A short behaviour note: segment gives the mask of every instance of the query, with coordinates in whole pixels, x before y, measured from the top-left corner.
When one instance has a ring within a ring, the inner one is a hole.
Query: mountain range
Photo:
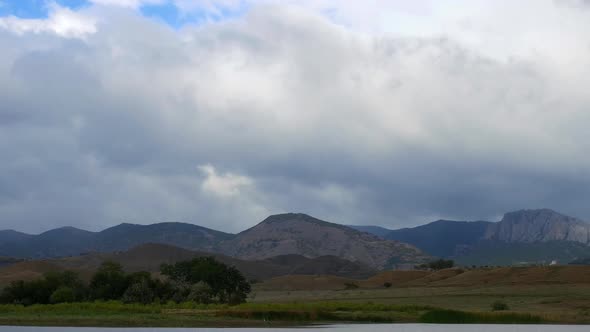
[[[38,235],[31,235],[10,230],[0,231],[0,256],[22,259],[75,256],[86,253],[107,253],[125,251],[142,244],[155,243],[173,246],[196,252],[210,253],[247,261],[259,261],[300,257],[307,259],[323,258],[325,265],[330,266],[336,258],[346,262],[362,264],[374,270],[408,267],[429,261],[437,257],[451,258],[464,265],[506,265],[548,263],[554,260],[565,263],[590,257],[590,223],[547,209],[523,210],[507,213],[499,222],[438,220],[421,226],[392,230],[376,226],[347,226],[323,221],[302,213],[289,213],[270,216],[258,224],[238,234],[230,234],[191,224],[181,223],[161,223],[149,225],[122,224],[99,232],[92,232],[69,227],[58,228]],[[322,259],[313,263],[314,268],[300,267],[309,272],[320,271]]]
[[[385,232],[381,228],[378,232],[382,238],[409,243],[434,256],[452,258],[461,264],[468,265],[510,265],[548,263],[555,261],[559,263],[565,263],[590,257],[590,224],[577,218],[567,216],[549,209],[533,209],[531,210],[522,210],[506,213],[499,222],[477,221],[460,221],[440,220],[424,225]]]
[[[190,250],[220,254],[246,260],[262,260],[284,255],[299,255],[309,258],[332,256],[349,261],[362,263],[374,269],[392,268],[404,264],[413,265],[433,258],[411,245],[397,241],[385,239],[341,225],[320,220],[304,214],[289,213],[271,216],[252,228],[238,234],[229,234],[190,224],[180,223],[163,223],[148,225],[123,224],[97,232],[91,232],[70,227],[59,228],[36,235],[29,235],[12,231],[3,231],[0,243],[0,256],[20,258],[49,258],[71,256],[94,252],[112,252],[128,250],[138,245],[149,243],[157,243],[171,245]]]

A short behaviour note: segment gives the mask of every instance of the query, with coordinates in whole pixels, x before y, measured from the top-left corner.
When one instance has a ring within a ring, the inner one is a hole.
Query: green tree
[[[76,295],[74,289],[71,288],[66,286],[61,286],[54,291],[50,297],[50,302],[53,303],[68,303],[75,302],[76,300]]]
[[[205,282],[201,281],[191,286],[189,294],[187,300],[199,303],[207,304],[212,301],[213,293],[213,288]]]
[[[122,266],[116,262],[107,261],[102,263],[102,264],[92,278],[90,285],[90,290],[92,299],[99,300],[116,300],[121,298],[129,286],[129,280],[123,271]]]
[[[417,266],[417,268],[422,269],[426,269],[439,270],[448,268],[452,268],[454,265],[454,261],[452,260],[448,260],[440,259],[427,263],[429,264],[423,264],[419,266]]]
[[[85,287],[77,274],[69,270],[64,272],[51,272],[44,274],[43,278],[31,281],[15,281],[5,288],[0,296],[0,302],[5,303],[11,303],[27,305],[36,304],[45,304],[52,303],[52,296],[59,288],[69,288],[73,294],[73,301],[84,299]]]
[[[217,261],[212,257],[200,257],[189,261],[179,262],[172,265],[168,265],[164,264],[161,268],[162,274],[167,276],[172,280],[178,283],[183,283],[191,285],[201,282],[208,284],[211,288],[212,297],[223,303],[240,303],[245,301],[248,293],[251,291],[251,287],[244,277],[235,267],[231,267]]]
[[[154,302],[155,294],[154,290],[150,284],[149,280],[144,279],[140,281],[132,284],[131,284],[125,292],[122,297],[122,301],[126,303],[137,303],[148,304]]]

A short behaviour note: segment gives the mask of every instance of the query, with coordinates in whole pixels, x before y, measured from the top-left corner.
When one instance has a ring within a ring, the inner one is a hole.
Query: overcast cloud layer
[[[590,203],[590,6],[584,1],[461,1],[385,2],[329,1],[249,2],[243,15],[175,28],[140,13],[141,1],[102,0],[76,10],[53,5],[48,19],[0,17],[0,228],[36,232],[67,225],[96,230],[123,222],[146,223],[165,221],[183,221],[231,232],[241,231],[273,213],[304,212],[333,222],[401,227],[421,224],[440,218],[496,220],[505,212],[517,209],[545,207],[590,220]],[[177,1],[184,10],[202,9],[214,16],[219,7],[214,1]],[[224,8],[245,7],[244,1],[225,1]]]

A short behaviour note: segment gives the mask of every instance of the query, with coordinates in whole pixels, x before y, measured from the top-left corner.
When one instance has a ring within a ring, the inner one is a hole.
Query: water
[[[574,325],[484,325],[422,324],[381,324],[377,325],[369,324],[358,324],[354,325],[336,325],[317,327],[287,328],[233,328],[229,329],[219,328],[79,328],[75,327],[71,328],[55,327],[4,327],[0,326],[0,332],[102,332],[215,332],[223,330],[228,330],[232,332],[269,332],[273,331],[286,332],[309,332],[313,331],[330,332],[350,332],[354,331],[365,332],[469,332],[473,331],[478,332],[584,332],[590,331],[590,326]]]

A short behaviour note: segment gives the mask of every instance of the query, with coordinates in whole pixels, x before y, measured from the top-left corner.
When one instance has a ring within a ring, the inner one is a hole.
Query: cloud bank
[[[590,94],[590,13],[584,1],[467,2],[462,8],[426,1],[411,6],[398,1],[361,6],[355,1],[251,2],[243,16],[175,29],[136,10],[141,1],[103,1],[75,10],[55,6],[47,19],[0,18],[0,220],[0,227],[37,232],[63,224],[97,230],[122,222],[186,221],[227,231],[240,231],[262,220],[267,214],[294,211],[341,223],[375,224],[393,227],[417,225],[437,218],[494,219],[506,211],[523,208],[549,207],[590,220],[590,159],[589,152]],[[213,2],[186,2],[184,8],[212,8]],[[225,6],[246,6],[243,2],[229,2]]]

